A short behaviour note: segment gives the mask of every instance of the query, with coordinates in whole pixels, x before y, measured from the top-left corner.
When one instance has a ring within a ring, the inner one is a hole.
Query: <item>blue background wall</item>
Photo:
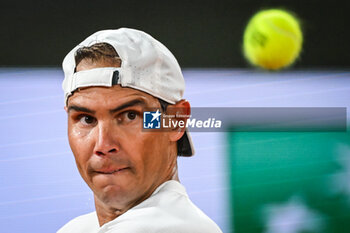
[[[64,104],[61,83],[64,74],[58,69],[0,69],[0,128],[2,132],[0,143],[0,218],[1,232],[7,233],[40,232],[54,232],[61,226],[74,217],[94,210],[92,194],[79,176],[66,136],[66,116],[63,108]],[[253,70],[237,70],[191,69],[184,71],[187,87],[185,97],[191,102],[193,107],[315,107],[350,107],[350,71],[288,71],[276,73],[260,72]],[[226,133],[192,133],[197,155],[191,158],[179,158],[179,175],[192,200],[221,227],[224,233],[231,232],[235,223],[233,221],[235,213],[230,204],[234,192],[230,186],[230,175],[233,171],[229,169],[229,146]]]

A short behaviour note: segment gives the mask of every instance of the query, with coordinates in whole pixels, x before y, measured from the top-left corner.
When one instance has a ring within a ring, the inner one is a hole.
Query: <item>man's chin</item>
[[[124,208],[129,203],[132,196],[130,190],[128,190],[118,185],[108,185],[99,190],[94,190],[94,196],[95,194],[95,198],[99,199],[97,201],[104,205],[106,205],[113,208],[120,209]]]

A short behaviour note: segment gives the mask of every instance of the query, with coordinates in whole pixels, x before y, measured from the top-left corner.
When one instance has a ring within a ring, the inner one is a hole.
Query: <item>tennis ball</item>
[[[270,70],[277,70],[289,66],[293,63],[300,53],[302,46],[303,37],[298,20],[291,14],[283,10],[275,9],[268,10],[264,10],[257,13],[252,17],[247,26],[244,33],[243,43],[244,57],[252,64]]]

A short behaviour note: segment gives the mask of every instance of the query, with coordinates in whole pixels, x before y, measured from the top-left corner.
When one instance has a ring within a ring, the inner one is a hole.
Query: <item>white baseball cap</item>
[[[114,85],[120,85],[123,87],[128,87],[142,91],[169,103],[174,104],[182,99],[185,88],[185,84],[181,69],[174,55],[161,43],[148,34],[138,30],[126,28],[121,28],[114,30],[104,30],[94,33],[70,51],[63,60],[63,69],[65,77],[62,85],[65,97],[65,105],[70,96],[79,88],[84,87],[101,86],[110,87]],[[75,56],[76,52],[79,48],[90,46],[97,43],[107,43],[113,46],[117,52],[121,60],[121,67],[110,67],[98,68],[76,72]],[[185,133],[181,139],[177,142],[179,156],[192,156],[194,153],[194,147],[188,130],[186,129]]]

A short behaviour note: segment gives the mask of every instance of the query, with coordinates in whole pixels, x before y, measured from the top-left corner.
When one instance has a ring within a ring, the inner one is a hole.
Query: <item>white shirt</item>
[[[95,212],[80,216],[72,220],[60,229],[57,233],[222,233],[218,226],[196,206],[191,202],[184,187],[177,181],[172,180],[164,183],[158,187],[150,197],[138,205],[130,209],[126,212],[115,219],[107,223],[100,227],[98,221],[97,216]]]

